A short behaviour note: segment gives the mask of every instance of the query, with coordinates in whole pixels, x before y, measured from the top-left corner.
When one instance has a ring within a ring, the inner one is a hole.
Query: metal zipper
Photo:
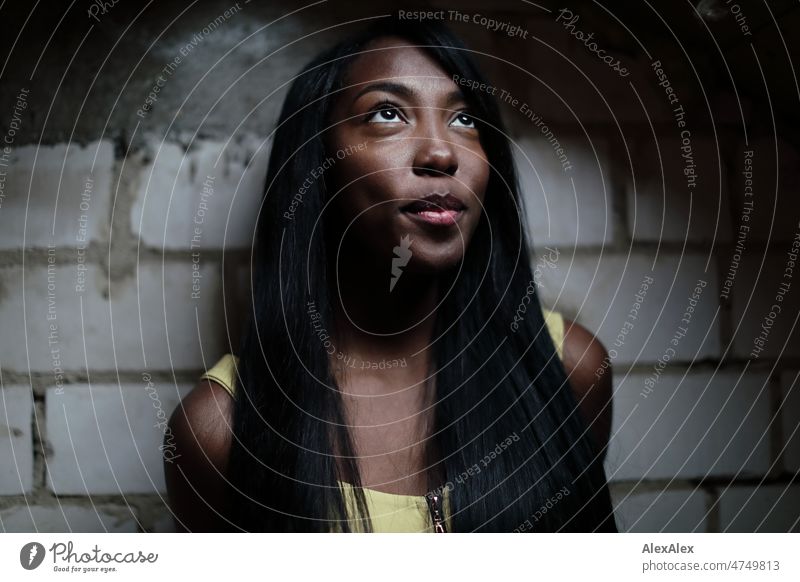
[[[430,513],[434,526],[434,533],[446,533],[444,516],[443,515],[440,504],[442,497],[436,494],[426,494],[426,499]]]

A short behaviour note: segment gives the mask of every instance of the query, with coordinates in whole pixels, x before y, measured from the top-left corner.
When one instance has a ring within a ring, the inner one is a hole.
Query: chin
[[[411,271],[418,273],[437,274],[458,267],[464,257],[463,251],[460,247],[460,242],[458,251],[443,252],[432,249],[417,249],[413,257],[408,266]]]

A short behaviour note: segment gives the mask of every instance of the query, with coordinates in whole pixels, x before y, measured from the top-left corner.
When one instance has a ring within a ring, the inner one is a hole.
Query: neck
[[[371,458],[372,462],[360,468],[367,487],[373,480],[382,483],[400,476],[399,491],[425,491],[430,487],[425,480],[431,460],[437,458],[436,444],[427,437],[433,432],[436,388],[431,344],[440,292],[438,275],[420,274],[404,266],[391,289],[392,258],[352,248],[338,255],[347,258],[332,266],[330,279],[333,316],[332,331],[336,352],[331,358],[334,377],[342,394],[346,417],[354,427],[354,445],[357,452]]]
[[[351,377],[371,377],[386,381],[370,382],[370,391],[389,390],[396,391],[398,386],[411,386],[424,380],[431,374],[431,342],[436,316],[436,306],[439,299],[439,284],[436,276],[416,273],[403,269],[391,290],[392,262],[377,259],[372,261],[340,261],[331,280],[336,353],[333,367]],[[341,256],[359,256],[349,253]]]

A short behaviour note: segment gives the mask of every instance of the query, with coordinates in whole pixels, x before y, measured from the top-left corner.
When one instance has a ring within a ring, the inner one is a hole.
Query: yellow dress
[[[374,532],[414,532],[418,533],[433,532],[433,528],[430,523],[428,502],[424,496],[393,494],[367,488],[363,488]],[[218,362],[201,377],[218,383],[233,396],[235,392],[236,366],[239,358],[231,354],[225,354]],[[563,318],[560,313],[542,308],[546,325],[555,345],[559,357],[563,357],[563,347],[564,327]],[[352,484],[340,482],[347,502],[351,508],[355,506],[355,502]],[[445,523],[447,531],[451,531],[449,501],[446,487],[443,491],[445,514]]]

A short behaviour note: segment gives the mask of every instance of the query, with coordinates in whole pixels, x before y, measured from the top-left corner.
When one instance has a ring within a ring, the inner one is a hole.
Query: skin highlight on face
[[[337,163],[332,173],[337,190],[332,193],[335,218],[340,228],[342,248],[358,249],[363,266],[373,262],[380,268],[391,263],[394,249],[406,236],[413,240],[413,255],[403,272],[435,273],[456,266],[462,258],[480,218],[489,174],[488,161],[480,143],[478,127],[459,88],[439,65],[421,49],[410,46],[404,39],[388,37],[372,42],[354,61],[349,69],[346,89],[337,95],[326,144],[330,151],[338,151],[362,143],[368,146]],[[441,197],[424,204],[418,199],[437,193]]]

